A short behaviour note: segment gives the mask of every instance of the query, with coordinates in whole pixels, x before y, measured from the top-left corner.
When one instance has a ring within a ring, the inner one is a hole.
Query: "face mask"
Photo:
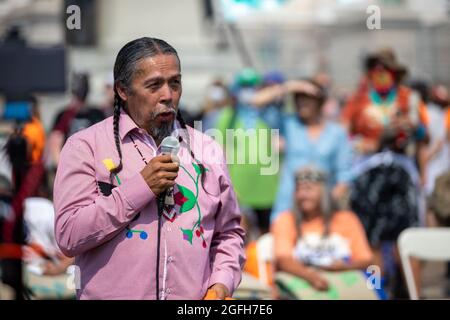
[[[238,97],[239,102],[246,105],[250,105],[252,100],[255,93],[255,90],[252,88],[244,88],[240,90]]]
[[[213,101],[215,102],[219,102],[225,99],[226,95],[225,91],[222,87],[216,86],[212,86],[209,91],[208,94],[209,98]]]
[[[392,88],[393,88],[395,83],[394,78],[394,74],[390,71],[383,68],[379,69],[377,68],[370,72],[370,78],[373,86],[376,91],[380,94],[385,94],[389,93]]]

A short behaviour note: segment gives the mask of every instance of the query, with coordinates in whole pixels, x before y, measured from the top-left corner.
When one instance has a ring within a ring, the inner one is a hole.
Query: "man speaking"
[[[118,53],[114,67],[115,106],[113,116],[70,137],[63,148],[55,180],[54,199],[56,214],[55,228],[57,242],[64,254],[75,257],[80,271],[79,280],[81,288],[77,290],[78,299],[203,299],[208,291],[220,300],[231,295],[240,282],[242,266],[245,260],[243,246],[244,232],[240,225],[240,213],[221,148],[214,140],[185,125],[178,108],[182,90],[179,58],[175,49],[163,40],[145,37],[127,43]],[[211,156],[219,154],[219,160]]]

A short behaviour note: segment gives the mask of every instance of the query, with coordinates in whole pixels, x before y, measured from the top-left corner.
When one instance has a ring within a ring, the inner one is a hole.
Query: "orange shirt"
[[[31,149],[31,161],[34,163],[41,159],[44,150],[45,144],[45,131],[39,119],[33,117],[31,121],[25,124],[22,131],[23,136],[25,137]]]
[[[324,234],[325,224],[323,217],[318,217],[311,220],[301,222],[300,226],[296,226],[296,219],[292,212],[288,211],[281,214],[272,224],[272,232],[274,236],[275,259],[288,256],[292,257],[294,251],[297,245],[299,239],[298,235],[301,235],[300,239],[304,239],[311,235],[320,234]],[[340,211],[333,214],[329,223],[329,237],[337,236],[346,242],[350,252],[350,257],[353,262],[358,261],[366,261],[372,259],[373,256],[363,227],[357,216],[353,212],[347,211]]]

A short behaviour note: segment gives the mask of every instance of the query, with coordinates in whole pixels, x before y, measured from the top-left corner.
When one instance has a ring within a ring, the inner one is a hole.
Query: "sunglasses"
[[[324,182],[326,181],[326,177],[325,174],[318,172],[302,172],[296,175],[296,183],[309,181],[310,182]]]

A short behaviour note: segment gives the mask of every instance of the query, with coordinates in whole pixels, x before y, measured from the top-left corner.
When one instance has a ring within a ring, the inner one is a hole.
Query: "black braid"
[[[121,100],[117,93],[115,91],[114,104],[113,126],[114,132],[114,138],[117,151],[119,155],[119,163],[116,167],[111,170],[111,174],[115,174],[119,173],[122,169],[122,157],[121,144],[119,134],[119,127],[120,113],[122,101]]]
[[[188,139],[187,144],[188,145],[191,157],[195,159],[194,155],[190,147],[189,135],[187,131],[187,126],[183,118],[179,109],[178,110],[176,116],[176,118],[179,122],[181,126],[181,128],[185,130],[186,132],[186,138]]]

